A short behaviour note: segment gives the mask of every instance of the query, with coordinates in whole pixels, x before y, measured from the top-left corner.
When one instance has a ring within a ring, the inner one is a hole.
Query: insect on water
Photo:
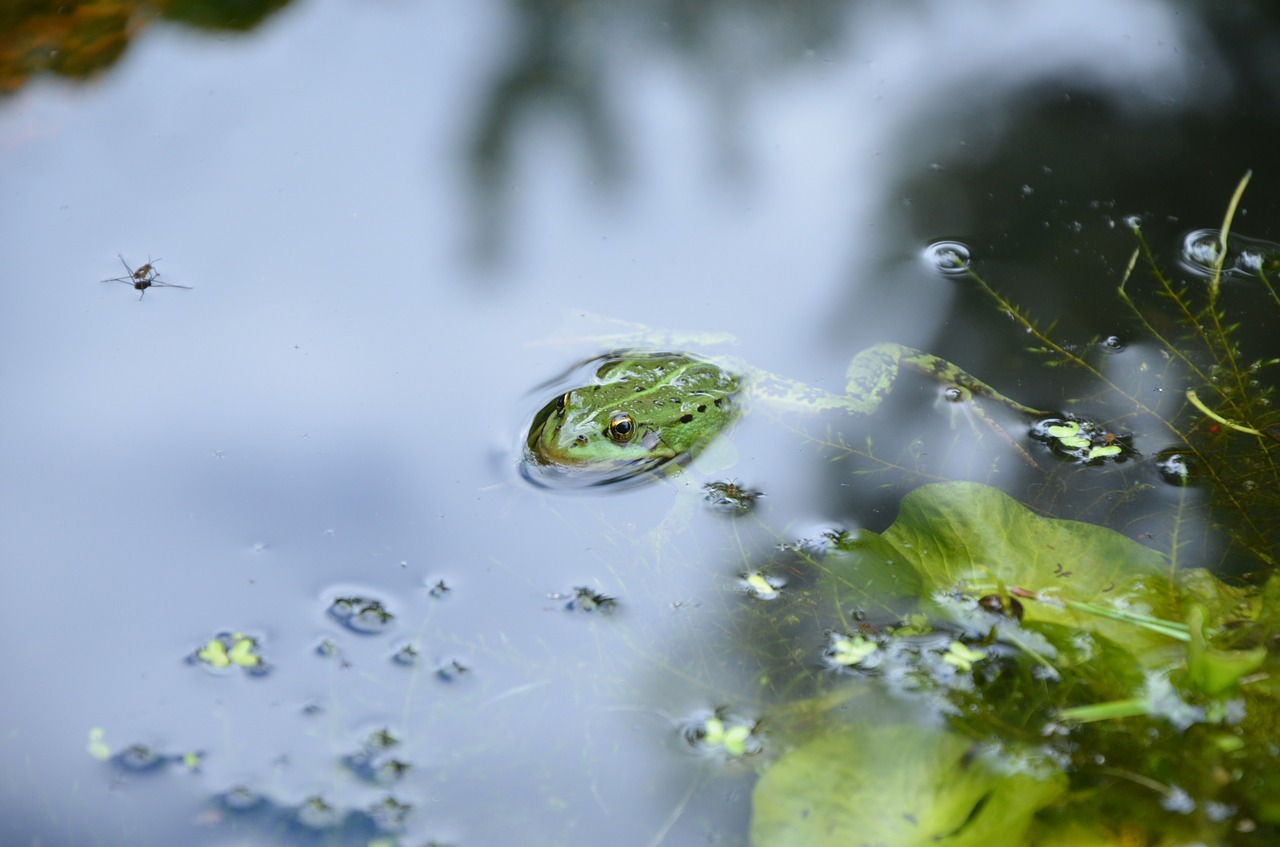
[[[132,268],[122,255],[117,254],[127,272],[127,276],[105,279],[101,282],[118,282],[129,285],[140,292],[139,300],[143,297],[147,288],[152,287],[171,287],[191,290],[191,286],[177,284],[161,281],[155,264],[159,259],[153,260],[149,257],[146,263],[136,268]]]

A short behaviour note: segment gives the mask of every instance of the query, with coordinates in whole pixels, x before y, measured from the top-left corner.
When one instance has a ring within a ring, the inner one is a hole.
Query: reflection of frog
[[[626,351],[609,354],[589,363],[596,368],[588,384],[562,391],[534,416],[526,438],[526,468],[549,480],[582,476],[597,484],[633,479],[673,461],[682,462],[693,457],[734,420],[745,395],[786,411],[841,411],[858,414],[873,414],[889,391],[901,366],[917,371],[946,386],[946,399],[961,403],[977,397],[989,398],[1023,415],[1040,416],[1046,414],[1011,400],[946,360],[897,344],[879,344],[858,354],[849,365],[846,394],[832,394],[764,373],[736,374],[710,361],[687,354]]]

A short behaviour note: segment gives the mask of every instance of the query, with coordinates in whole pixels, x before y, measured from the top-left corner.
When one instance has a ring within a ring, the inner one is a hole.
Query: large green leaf
[[[904,497],[897,520],[882,536],[919,572],[926,594],[939,594],[986,584],[1022,588],[1049,599],[1088,604],[1112,611],[1178,620],[1175,593],[1169,581],[1165,557],[1112,530],[1087,523],[1041,517],[997,489],[976,483],[953,482],[922,486]],[[1138,657],[1145,657],[1151,648],[1170,647],[1169,640],[1129,623],[1047,602],[1026,603],[1025,621],[1057,624],[1087,630],[1128,646]]]
[[[1128,844],[1136,830],[1132,812],[1150,801],[1150,785],[1178,774],[1178,787],[1199,803],[1246,810],[1250,825],[1280,826],[1274,740],[1280,733],[1280,679],[1271,645],[1280,627],[1280,575],[1259,587],[1234,587],[1199,569],[1172,571],[1166,558],[1113,531],[1089,524],[1040,517],[995,489],[973,483],[945,483],[920,487],[904,498],[896,522],[883,532],[840,536],[827,557],[815,561],[818,579],[786,592],[771,613],[802,646],[779,651],[768,678],[776,684],[804,650],[843,641],[876,649],[875,661],[831,665],[809,700],[791,701],[767,718],[770,745],[786,751],[764,771],[753,797],[752,839],[756,847],[849,845],[885,847]],[[1073,766],[1087,771],[1105,760],[1149,780],[1107,785],[1108,805],[1099,805],[1098,785],[1088,782],[1061,796]],[[1185,816],[1154,823],[1156,833],[1186,832],[1182,843],[1219,843],[1229,824],[1206,817]],[[993,615],[977,594],[1020,595],[1024,615]],[[940,665],[957,646],[988,654],[972,668]],[[1065,770],[1027,766],[1027,749],[1037,749]],[[940,720],[952,725],[955,734],[933,728]],[[794,684],[774,686],[779,691],[809,690]],[[895,711],[868,708],[882,701]]]
[[[976,755],[971,741],[952,733],[917,725],[903,724],[887,726],[841,726],[815,737],[787,753],[763,774],[754,791],[751,842],[756,847],[845,847],[852,845],[884,845],[888,847],[995,847],[1021,845],[1033,815],[1062,794],[1067,779],[1052,769],[1034,768],[1024,762],[996,762],[992,755]]]

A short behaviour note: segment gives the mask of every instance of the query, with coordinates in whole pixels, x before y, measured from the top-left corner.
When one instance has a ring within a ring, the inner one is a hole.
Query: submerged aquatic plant
[[[1243,555],[1253,561],[1253,567],[1234,565],[1236,570],[1268,569],[1275,563],[1274,538],[1280,526],[1280,410],[1274,407],[1275,385],[1263,379],[1280,360],[1251,354],[1242,349],[1239,323],[1232,319],[1222,280],[1250,273],[1268,293],[1274,319],[1280,322],[1280,299],[1271,275],[1280,267],[1280,246],[1231,234],[1231,225],[1251,174],[1245,173],[1230,201],[1220,230],[1201,230],[1183,251],[1197,258],[1186,265],[1203,272],[1204,286],[1177,284],[1161,266],[1136,217],[1126,221],[1137,241],[1116,295],[1160,351],[1159,372],[1145,361],[1136,373],[1118,377],[1089,353],[1123,346],[1115,339],[1087,345],[1067,344],[986,281],[963,256],[953,258],[957,266],[1032,341],[1030,349],[1051,365],[1079,371],[1151,439],[1164,439],[1166,446],[1144,457],[1130,446],[1129,437],[1103,429],[1078,435],[1078,458],[1092,460],[1106,455],[1131,456],[1156,463],[1160,479],[1176,486],[1203,486],[1209,494],[1210,525],[1230,542],[1222,561]],[[1176,568],[1190,539],[1178,537],[1185,515],[1175,515],[1170,525],[1168,554]],[[1135,301],[1135,273],[1141,264],[1153,282],[1156,303]],[[1045,421],[1040,429],[1057,431],[1073,422]],[[1198,549],[1209,550],[1213,545],[1202,540]],[[1184,499],[1179,509],[1190,509],[1190,503]],[[1149,316],[1160,306],[1158,319]]]
[[[851,831],[889,827],[895,844],[1126,844],[1122,831],[1219,843],[1234,831],[1280,832],[1280,812],[1267,797],[1274,780],[1273,731],[1280,719],[1280,687],[1271,681],[1280,664],[1267,646],[1280,632],[1280,578],[1258,588],[1232,588],[1201,568],[1169,573],[1165,556],[1113,531],[1093,524],[1042,517],[990,486],[959,482],[921,486],[904,498],[898,518],[886,531],[846,537],[823,557],[813,580],[784,594],[771,618],[776,636],[808,645],[808,659],[798,667],[787,650],[764,675],[789,696],[762,721],[782,752],[756,787],[755,845],[847,843]],[[980,777],[989,790],[1020,773],[1018,799],[991,824],[978,795],[951,795],[944,789]],[[921,738],[920,760],[884,756],[849,764],[848,754],[893,736]],[[886,818],[882,809],[900,804],[915,822]],[[958,805],[943,818],[925,826],[925,810]],[[1161,811],[1176,798],[1188,809],[1172,821]],[[1074,826],[1094,834],[1061,840]],[[1144,815],[1154,815],[1150,830],[1135,828]],[[1100,785],[1114,802],[1099,805]],[[929,729],[941,716],[948,729]],[[922,793],[935,799],[918,808]]]
[[[1273,573],[1275,536],[1280,527],[1280,412],[1272,407],[1274,387],[1262,379],[1278,361],[1249,354],[1228,308],[1224,278],[1253,275],[1280,317],[1280,300],[1270,276],[1280,268],[1280,247],[1229,233],[1249,175],[1245,175],[1213,240],[1198,235],[1196,255],[1205,260],[1206,286],[1177,285],[1160,266],[1136,219],[1130,227],[1138,243],[1116,293],[1160,353],[1159,369],[1119,374],[1089,352],[1121,346],[1065,344],[982,278],[959,253],[953,271],[973,281],[1024,333],[1049,364],[1076,369],[1094,389],[1089,401],[1120,411],[1125,428],[1066,413],[1031,429],[1061,461],[1048,492],[1095,485],[1103,461],[1155,472],[1103,474],[1111,486],[1130,486],[1098,497],[1141,497],[1157,478],[1172,488],[1142,508],[1163,511],[1161,537],[1038,514],[986,484],[953,482],[918,487],[902,500],[897,520],[885,531],[845,535],[824,554],[792,563],[797,576],[769,610],[755,609],[762,678],[780,703],[762,719],[776,753],[753,793],[753,845],[843,843],[871,838],[897,845],[1276,843],[1280,835],[1280,773],[1273,754],[1280,707],[1280,576]],[[1155,317],[1134,276],[1139,265],[1148,270],[1162,315]],[[885,469],[889,461],[829,438],[833,445]],[[947,791],[972,779],[985,780],[977,793]],[[1237,586],[1221,579],[1224,570],[1250,577]],[[1160,378],[1164,392],[1149,392],[1151,377]],[[919,737],[919,758],[903,754]],[[1001,780],[1022,779],[1011,795]]]

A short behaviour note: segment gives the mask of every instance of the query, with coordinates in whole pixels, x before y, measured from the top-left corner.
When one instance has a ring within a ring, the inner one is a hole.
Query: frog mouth
[[[588,462],[560,461],[545,456],[535,449],[542,430],[532,428],[526,440],[519,468],[522,477],[538,487],[559,490],[589,490],[598,491],[602,488],[619,491],[629,489],[661,477],[670,470],[685,465],[690,455],[663,449],[665,443],[660,429],[647,426],[640,434],[625,445],[620,445],[617,457],[613,459],[595,458]],[[630,455],[623,451],[624,447],[629,448]]]
[[[593,467],[577,466],[545,461],[527,450],[519,465],[520,475],[527,481],[540,488],[564,491],[623,491],[645,484],[663,476],[669,468],[683,465],[685,456],[647,456],[639,458],[597,462]]]

